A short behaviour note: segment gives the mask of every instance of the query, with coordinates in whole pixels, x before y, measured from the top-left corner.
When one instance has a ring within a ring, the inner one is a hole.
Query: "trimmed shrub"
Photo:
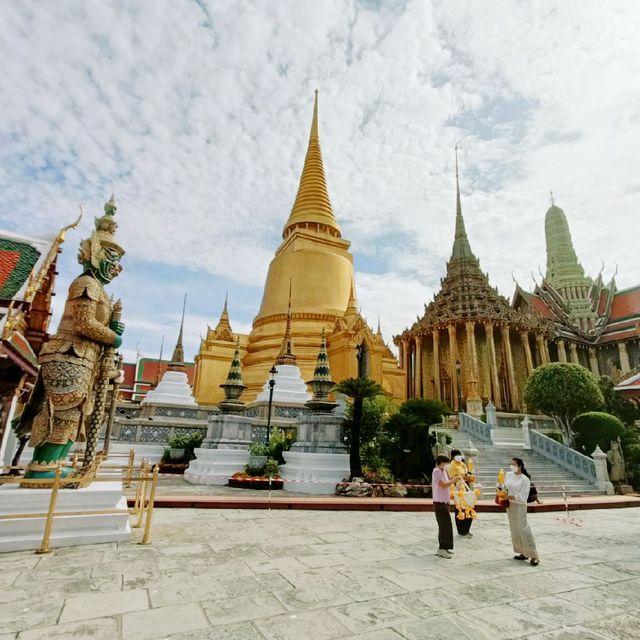
[[[610,449],[610,443],[618,438],[623,436],[625,432],[625,428],[620,419],[613,415],[607,413],[594,411],[585,413],[578,416],[572,423],[572,428],[575,438],[576,448],[585,454],[590,456],[598,445],[605,452]]]

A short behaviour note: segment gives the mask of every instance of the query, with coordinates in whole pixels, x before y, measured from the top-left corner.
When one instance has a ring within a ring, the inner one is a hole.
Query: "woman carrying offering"
[[[448,468],[448,474],[450,478],[458,476],[466,482],[469,483],[473,481],[473,477],[469,475],[467,466],[460,450],[455,449],[451,451],[451,462]],[[461,519],[456,517],[454,519],[457,531],[459,536],[470,538],[473,534],[470,533],[470,529],[473,519],[471,518],[467,518]]]
[[[531,566],[537,566],[539,562],[537,550],[530,527],[527,522],[527,504],[531,483],[529,476],[524,466],[523,460],[519,458],[512,458],[511,471],[506,474],[505,485],[508,494],[509,504],[507,510],[513,547],[516,554],[513,558],[520,561],[529,558]]]

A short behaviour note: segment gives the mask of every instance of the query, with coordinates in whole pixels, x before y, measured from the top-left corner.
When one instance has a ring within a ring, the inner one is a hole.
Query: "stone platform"
[[[121,481],[94,482],[88,487],[80,489],[59,489],[55,513],[64,513],[54,517],[50,544],[53,548],[111,542],[128,541],[131,536],[128,508]],[[0,487],[0,515],[29,514],[44,514],[40,517],[3,519],[0,529],[0,552],[37,549],[41,544],[51,493],[49,489],[33,489],[21,488],[16,484],[7,484]],[[82,513],[112,509],[116,513],[87,515]],[[78,515],[65,516],[64,512],[71,512]]]

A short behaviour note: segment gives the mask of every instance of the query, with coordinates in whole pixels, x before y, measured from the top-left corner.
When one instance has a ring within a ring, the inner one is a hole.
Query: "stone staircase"
[[[568,496],[605,495],[605,491],[598,489],[595,485],[536,453],[523,449],[522,434],[520,429],[498,429],[494,431],[497,438],[496,444],[486,443],[462,431],[438,428],[439,433],[446,433],[452,437],[451,447],[465,451],[472,447],[478,450],[474,472],[483,487],[483,492],[485,499],[492,495],[496,484],[498,471],[502,468],[507,472],[513,456],[523,459],[541,498],[548,497],[561,497],[564,489]]]

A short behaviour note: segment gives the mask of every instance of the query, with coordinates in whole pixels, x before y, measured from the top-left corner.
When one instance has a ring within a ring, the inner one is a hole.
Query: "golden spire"
[[[456,143],[455,151],[456,187],[456,214],[454,244],[451,257],[451,261],[456,260],[464,260],[468,259],[477,260],[471,249],[467,235],[462,211],[459,182],[458,159],[458,148]]]
[[[283,231],[283,237],[286,237],[289,231],[298,224],[311,223],[317,223],[330,227],[340,238],[340,230],[333,213],[328,193],[319,140],[318,121],[318,91],[316,88],[312,122],[307,152],[295,201],[291,213]]]
[[[292,282],[290,279],[289,299],[285,333],[279,355],[276,360],[276,364],[281,365],[287,364],[292,365],[296,365],[296,358],[293,352],[293,344],[291,330],[291,319],[292,315],[291,306],[291,298]]]

